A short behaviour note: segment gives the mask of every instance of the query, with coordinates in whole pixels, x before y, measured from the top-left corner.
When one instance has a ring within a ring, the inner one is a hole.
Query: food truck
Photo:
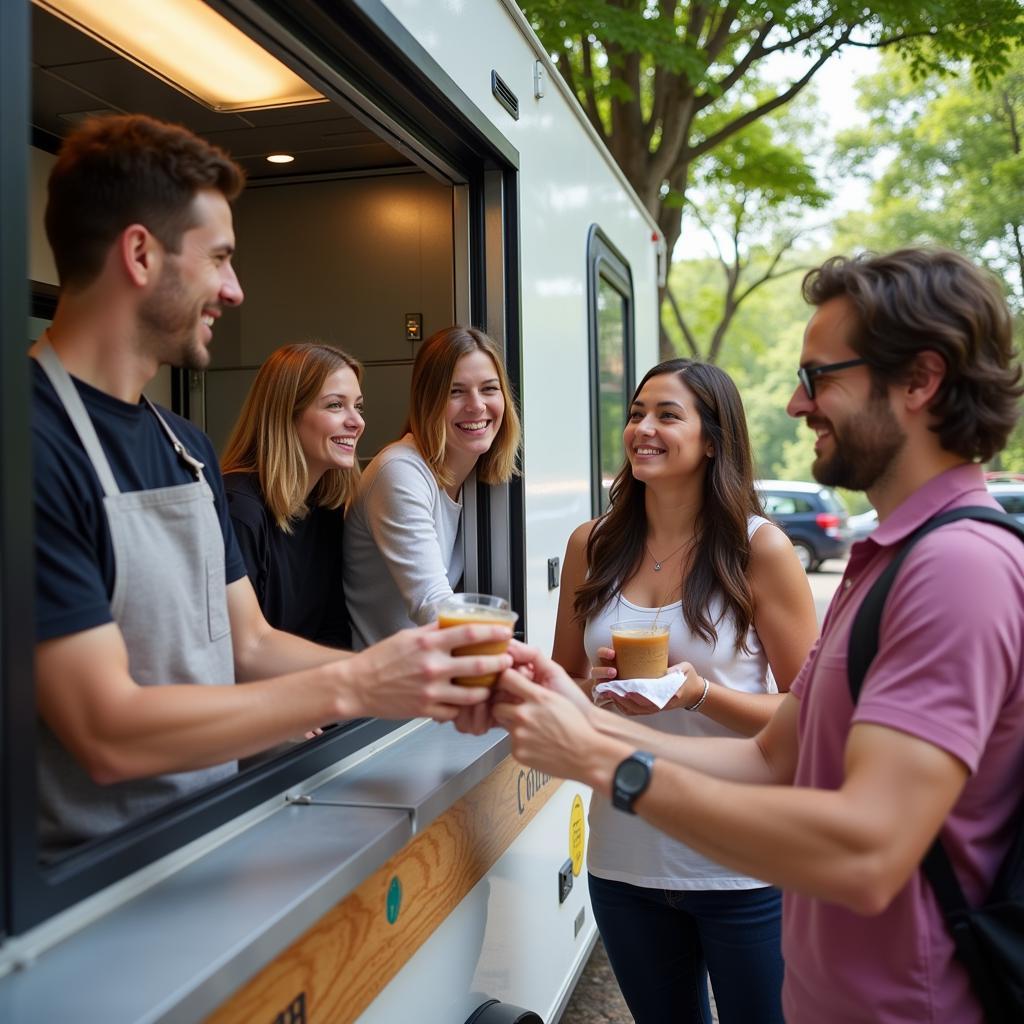
[[[436,329],[455,322],[478,325],[500,344],[525,427],[521,474],[505,487],[466,483],[464,589],[504,596],[518,613],[521,636],[550,650],[562,555],[571,529],[603,508],[621,457],[620,435],[634,380],[657,360],[659,278],[665,273],[664,240],[512,0],[5,0],[0,6],[0,289],[0,416],[0,756],[3,762],[0,831],[0,1019],[6,1022],[210,1022],[214,1024],[390,1024],[558,1020],[596,937],[584,878],[588,791],[516,763],[502,729],[470,737],[430,721],[359,721],[336,727],[50,863],[41,861],[36,834],[36,737],[32,671],[32,517],[27,344],[47,326],[58,298],[57,277],[42,229],[46,177],[64,135],[85,117],[136,111],[181,124],[227,150],[247,170],[248,186],[234,207],[237,270],[247,298],[221,320],[206,372],[164,369],[146,393],[204,428],[220,451],[260,362],[282,343],[316,337],[352,352],[363,364],[368,423],[358,454],[366,459],[401,433],[416,347]]]

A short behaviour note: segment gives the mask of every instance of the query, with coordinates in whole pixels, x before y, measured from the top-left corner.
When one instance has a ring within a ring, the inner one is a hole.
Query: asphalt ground
[[[561,1019],[561,1024],[633,1024],[633,1020],[620,993],[602,944],[599,938]],[[838,586],[845,567],[845,560],[826,561],[819,571],[808,575],[820,624],[834,591]],[[713,1021],[717,1021],[712,999]]]

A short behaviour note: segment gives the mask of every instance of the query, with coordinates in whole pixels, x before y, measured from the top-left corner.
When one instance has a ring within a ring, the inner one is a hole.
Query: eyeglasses
[[[815,400],[815,386],[814,381],[817,376],[827,373],[835,372],[860,365],[866,364],[867,360],[862,357],[857,359],[811,367],[800,366],[797,371],[798,378],[805,391],[808,400]]]

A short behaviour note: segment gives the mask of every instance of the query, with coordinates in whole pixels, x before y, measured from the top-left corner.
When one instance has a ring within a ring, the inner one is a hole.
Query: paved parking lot
[[[603,948],[599,939],[561,1020],[561,1024],[632,1024],[632,1019],[619,991]],[[820,623],[845,568],[845,560],[826,561],[819,572],[808,575]]]

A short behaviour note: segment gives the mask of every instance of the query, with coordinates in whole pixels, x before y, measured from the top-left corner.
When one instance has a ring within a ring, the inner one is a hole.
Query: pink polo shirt
[[[880,631],[878,654],[866,678],[855,711],[848,691],[846,649],[856,609],[906,536],[935,513],[963,505],[999,506],[987,495],[980,467],[964,464],[929,481],[852,550],[844,578],[825,619],[821,639],[791,687],[800,702],[797,786],[837,789],[842,785],[844,749],[853,722],[881,724],[930,742],[963,761],[971,775],[941,833],[969,901],[981,902],[1009,845],[1024,775],[1024,543],[1001,527],[968,521],[954,523],[922,539],[904,564],[890,592]],[[918,870],[883,913],[869,918],[821,900],[787,892],[784,897],[783,950],[785,959],[784,1008],[787,1024],[843,1024],[867,1021],[906,1024],[982,1024],[982,1013],[958,960],[927,881]]]

